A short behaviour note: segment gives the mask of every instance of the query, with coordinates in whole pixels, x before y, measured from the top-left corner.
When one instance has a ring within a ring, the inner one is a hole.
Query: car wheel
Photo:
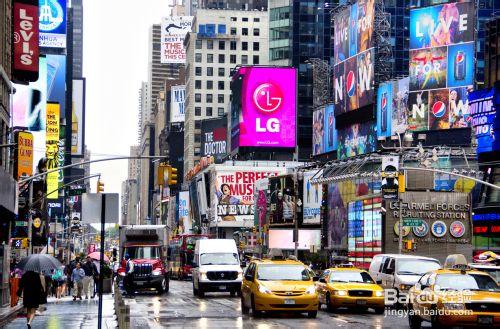
[[[327,293],[325,299],[326,299],[326,303],[327,309],[329,312],[333,312],[335,309],[332,304],[331,302],[331,298],[329,293]]]
[[[236,291],[230,291],[230,295],[231,297],[235,297],[236,295]]]
[[[194,281],[193,282],[193,294],[194,296],[198,296],[198,289],[195,288]]]
[[[205,296],[205,291],[204,293],[203,288],[201,284],[199,282],[198,289],[198,297],[200,298],[204,298]]]
[[[163,278],[161,283],[160,284],[157,288],[157,293],[161,295],[162,294],[166,291],[168,291],[166,280],[166,278]]]
[[[307,314],[308,318],[316,318],[317,316],[318,311],[309,311]]]
[[[378,314],[383,314],[385,310],[385,307],[377,307],[375,308],[374,309],[375,313]]]
[[[409,325],[410,329],[420,329],[421,327],[422,321],[418,316],[414,314],[413,309],[413,307],[410,303],[408,306],[408,317]]]
[[[254,302],[254,297],[252,294],[251,301],[252,315],[255,317],[261,317],[262,315],[262,311],[260,311],[256,310],[255,301]]]
[[[243,297],[241,296],[240,302],[241,300],[241,306],[242,314],[249,314],[250,309],[247,307],[245,305]]]

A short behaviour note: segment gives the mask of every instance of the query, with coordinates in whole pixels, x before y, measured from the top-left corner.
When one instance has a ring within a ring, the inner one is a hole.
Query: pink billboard
[[[244,76],[241,91],[241,113],[239,113],[239,147],[296,147],[296,70],[292,68],[248,67],[240,68],[239,74]]]

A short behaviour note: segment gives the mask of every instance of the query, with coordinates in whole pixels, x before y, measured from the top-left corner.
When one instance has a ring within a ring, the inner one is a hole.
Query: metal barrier
[[[116,281],[114,284],[114,300],[115,312],[118,325],[118,328],[123,329],[130,329],[130,306],[125,304],[122,294]]]

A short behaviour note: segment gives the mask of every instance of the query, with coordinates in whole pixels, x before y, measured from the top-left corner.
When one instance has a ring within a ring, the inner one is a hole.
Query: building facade
[[[238,65],[265,65],[269,64],[268,45],[268,16],[266,11],[217,10],[203,9],[198,9],[193,28],[193,32],[188,34],[185,41],[187,59],[186,76],[186,97],[185,106],[186,110],[184,142],[184,172],[188,171],[200,159],[201,127],[201,120],[221,116],[228,112],[228,105],[230,101],[230,78],[232,70]]]
[[[73,77],[78,78],[83,76],[83,0],[71,0],[72,9],[73,29]]]
[[[485,60],[485,87],[489,88],[493,87],[494,83],[500,80],[500,18],[495,18],[486,23]]]

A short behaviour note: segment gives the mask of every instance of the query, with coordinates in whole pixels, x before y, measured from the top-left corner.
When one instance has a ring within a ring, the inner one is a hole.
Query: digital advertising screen
[[[312,184],[311,180],[315,177],[322,177],[322,170],[314,170],[310,171],[304,171],[303,182],[303,224],[321,224],[321,206],[323,194],[323,189],[321,184]]]
[[[39,47],[56,48],[66,48],[66,0],[39,0]]]
[[[336,125],[335,121],[334,108],[333,104],[331,104],[321,108],[313,112],[313,155],[318,155],[320,154],[332,152],[337,150],[338,141]]]
[[[203,157],[208,156],[213,156],[216,163],[221,163],[227,154],[227,117],[225,116],[220,118],[201,121],[201,152]]]
[[[494,87],[489,89],[483,89],[469,93],[469,104],[472,120],[473,131],[477,141],[477,153],[491,152],[491,151],[496,150],[493,146],[493,141],[497,139],[495,136],[499,134],[494,131],[494,124],[498,111],[494,103],[494,95],[495,91]]]
[[[296,68],[246,67],[242,67],[238,73],[243,77],[241,96],[241,111],[238,118],[232,118],[232,131],[238,130],[238,136],[231,136],[238,139],[237,145],[241,147],[275,147],[292,148],[296,146],[296,101],[297,95]]]
[[[467,95],[474,83],[474,58],[475,54],[474,43],[475,11],[473,2],[454,2],[434,6],[414,9],[410,10],[410,64],[409,105],[408,130],[412,131],[427,130],[435,130],[470,127],[471,120],[469,110]]]
[[[377,136],[383,136],[388,137],[397,134],[402,134],[408,129],[408,118],[410,115],[408,106],[409,86],[409,78],[407,77],[402,79],[387,82],[379,84],[377,95]]]
[[[373,39],[374,16],[375,12],[374,0],[359,0],[334,16],[334,29],[335,33],[334,42],[334,66],[333,71],[335,115],[349,112],[373,103],[374,96],[374,69],[375,53]]]
[[[66,56],[62,55],[46,55],[47,67],[47,101],[59,103],[60,107],[60,112],[61,118],[64,118],[65,113],[66,93],[66,86],[65,82],[66,78]]]
[[[313,155],[317,155],[325,153],[324,148],[324,124],[325,108],[319,108],[313,112],[313,135],[312,139],[313,143]]]
[[[180,85],[178,86],[172,86],[171,89],[170,120],[172,122],[185,122],[185,105],[186,89],[184,85]]]
[[[338,144],[337,155],[337,159],[344,159],[364,154],[371,153],[376,151],[376,144],[377,138],[375,130],[376,126],[375,122],[367,122],[365,123],[355,123],[348,127],[338,131],[339,140]]]

